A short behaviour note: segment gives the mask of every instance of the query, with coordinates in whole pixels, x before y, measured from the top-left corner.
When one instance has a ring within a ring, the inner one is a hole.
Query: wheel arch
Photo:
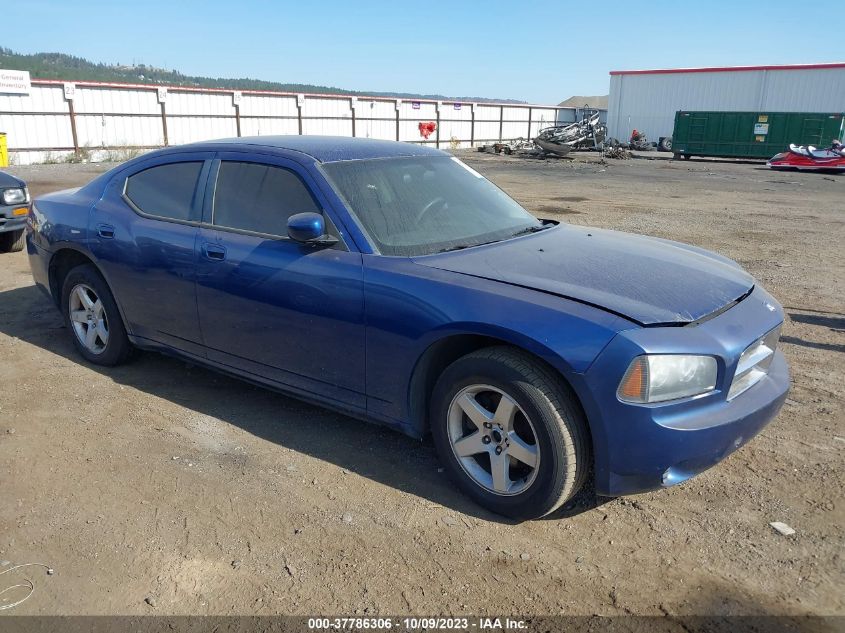
[[[86,264],[91,264],[97,269],[101,276],[103,275],[93,256],[88,252],[71,243],[58,246],[51,256],[48,267],[48,276],[50,293],[56,305],[60,308],[62,285],[68,273],[75,267]]]
[[[112,285],[96,259],[91,253],[75,244],[68,243],[58,246],[51,257],[48,267],[48,277],[51,295],[56,306],[61,310],[61,293],[64,280],[69,272],[75,267],[86,264],[92,265],[107,285],[113,297],[125,329],[131,335],[121,303]]]
[[[414,434],[421,437],[428,433],[430,401],[435,383],[446,367],[461,357],[484,348],[498,346],[507,346],[526,354],[534,361],[546,367],[560,382],[564,389],[570,392],[587,421],[587,430],[591,447],[592,443],[589,421],[579,391],[571,378],[574,372],[566,360],[538,341],[509,330],[499,330],[493,331],[467,328],[460,331],[444,332],[428,344],[418,358],[409,381],[408,404],[408,418]]]

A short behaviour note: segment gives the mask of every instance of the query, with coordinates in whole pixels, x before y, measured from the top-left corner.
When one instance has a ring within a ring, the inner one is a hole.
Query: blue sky
[[[360,90],[435,93],[447,95],[513,98],[538,103],[556,103],[572,95],[607,94],[610,70],[648,68],[826,62],[845,59],[842,43],[842,2],[822,0],[806,3],[795,1],[612,1],[486,0],[367,1],[155,0],[3,0],[0,9],[4,24],[27,25],[23,28],[4,29],[1,45],[20,52],[64,52],[107,63],[140,63],[178,70],[186,74],[222,77],[249,77],[286,82],[300,82]],[[788,46],[790,38],[801,44]]]

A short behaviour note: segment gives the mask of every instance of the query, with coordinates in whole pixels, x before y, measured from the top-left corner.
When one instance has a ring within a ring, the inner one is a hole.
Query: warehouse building
[[[777,112],[845,112],[845,63],[818,64],[620,71],[611,71],[608,110],[608,136],[627,141],[635,128],[653,141],[672,135],[676,110],[689,110]]]

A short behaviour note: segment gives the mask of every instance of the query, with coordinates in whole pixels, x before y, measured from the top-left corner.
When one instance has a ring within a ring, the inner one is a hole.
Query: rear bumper
[[[30,232],[26,238],[26,249],[30,267],[34,281],[37,287],[44,292],[53,300],[50,288],[49,272],[49,268],[51,253],[33,243]]]

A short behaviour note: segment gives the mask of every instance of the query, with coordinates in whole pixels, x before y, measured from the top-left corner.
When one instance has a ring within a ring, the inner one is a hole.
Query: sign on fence
[[[29,94],[31,90],[30,73],[27,71],[0,69],[0,93],[13,94]]]

